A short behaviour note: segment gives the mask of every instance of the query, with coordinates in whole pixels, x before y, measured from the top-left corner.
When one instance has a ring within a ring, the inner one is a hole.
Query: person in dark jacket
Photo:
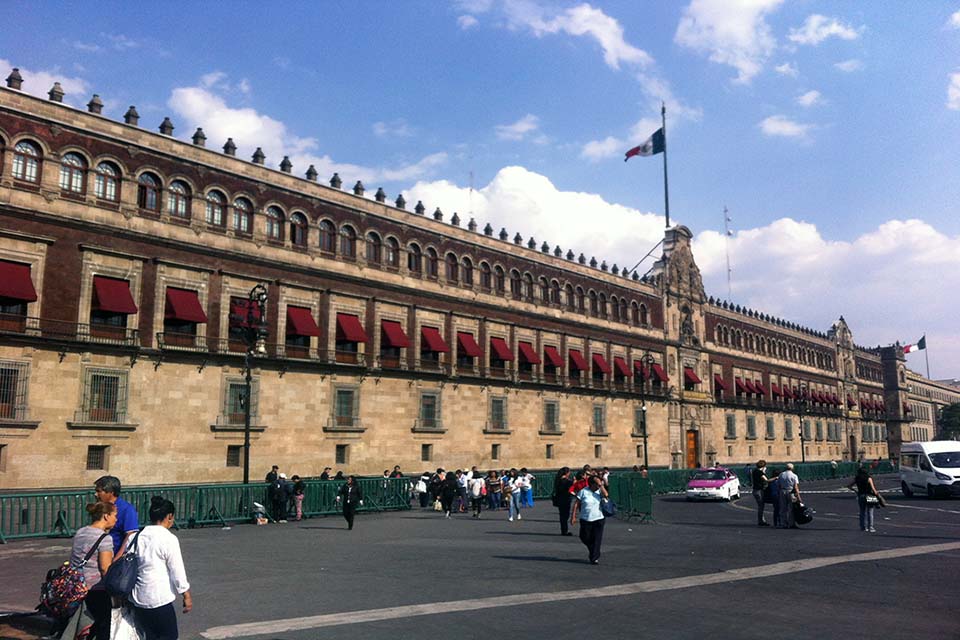
[[[460,488],[457,476],[453,473],[447,473],[440,487],[440,499],[446,519],[450,517],[454,502],[459,494]]]
[[[569,467],[563,467],[557,473],[555,480],[553,492],[553,504],[558,508],[559,512],[561,535],[566,536],[571,536],[572,534],[569,530],[569,524],[571,499],[570,489],[574,483],[570,477],[570,471]]]
[[[363,506],[363,494],[353,475],[346,477],[346,482],[340,487],[336,499],[337,505],[342,504],[343,510],[343,515],[347,523],[349,531],[353,529],[355,511],[357,506]]]
[[[287,506],[289,501],[289,484],[284,473],[280,473],[276,479],[268,486],[268,494],[271,504],[272,518],[279,523],[286,523]]]

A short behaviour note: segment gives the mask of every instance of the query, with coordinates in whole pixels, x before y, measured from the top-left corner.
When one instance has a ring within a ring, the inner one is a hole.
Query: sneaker
[[[450,513],[446,513],[445,516],[445,518],[449,519],[450,517]]]
[[[521,520],[522,518],[521,514],[518,513],[517,516],[517,520]]]
[[[287,523],[287,520],[283,519],[282,519],[277,522],[281,523]]]
[[[871,533],[875,533],[877,532],[875,528],[870,528],[867,530]]]
[[[512,522],[515,519],[512,516],[508,518],[508,521]]]

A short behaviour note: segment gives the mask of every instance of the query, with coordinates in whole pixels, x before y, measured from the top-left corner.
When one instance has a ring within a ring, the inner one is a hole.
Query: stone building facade
[[[904,359],[859,347],[842,317],[825,333],[708,297],[691,250],[691,231],[681,226],[666,230],[661,259],[643,276],[563,249],[434,211],[377,193],[371,200],[360,183],[345,191],[337,174],[321,185],[312,166],[296,178],[287,159],[271,170],[258,150],[251,162],[237,157],[232,139],[219,150],[208,148],[201,129],[187,142],[173,138],[169,119],[155,133],[142,128],[132,106],[120,124],[101,115],[98,97],[83,111],[62,104],[62,93],[43,100],[24,94],[14,73],[0,91],[0,487],[82,486],[107,471],[137,484],[240,480],[245,411],[251,411],[251,474],[256,478],[273,464],[308,477],[328,466],[368,475],[399,464],[409,472],[435,467],[550,467],[582,465],[686,467],[717,462],[742,464],[752,460],[820,460],[887,456],[911,419],[900,411],[911,391],[907,385],[884,384]],[[253,359],[251,398],[245,397],[243,319],[253,317],[248,296],[256,284],[266,285],[266,337]]]

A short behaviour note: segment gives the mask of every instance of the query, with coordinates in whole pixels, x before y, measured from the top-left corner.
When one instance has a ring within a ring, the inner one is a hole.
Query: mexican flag
[[[650,156],[665,152],[665,137],[662,127],[655,132],[642,144],[629,150],[625,154],[625,162],[635,156]]]
[[[925,338],[925,334],[917,343],[904,346],[903,350],[904,354],[910,353],[926,349]]]

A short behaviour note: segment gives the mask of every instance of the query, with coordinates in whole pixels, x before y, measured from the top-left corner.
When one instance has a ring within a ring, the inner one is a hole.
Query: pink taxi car
[[[696,470],[687,485],[686,498],[689,501],[697,499],[706,499],[729,500],[740,497],[740,481],[734,472],[722,467],[712,467],[712,468]]]

